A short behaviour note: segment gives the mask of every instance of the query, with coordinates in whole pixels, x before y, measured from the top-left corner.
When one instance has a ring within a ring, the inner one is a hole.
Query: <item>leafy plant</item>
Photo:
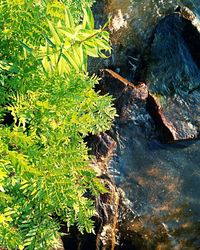
[[[53,15],[48,11],[55,6],[56,1],[44,1],[2,0],[0,5],[1,13],[0,23],[1,27],[0,36],[2,40],[1,46],[0,71],[1,75],[0,82],[1,99],[0,106],[0,222],[0,245],[9,249],[49,249],[57,245],[60,225],[56,218],[60,218],[67,223],[68,227],[76,224],[81,232],[93,232],[93,222],[91,218],[95,213],[93,201],[86,196],[86,192],[96,196],[101,192],[105,192],[94,171],[90,166],[91,158],[88,154],[88,149],[83,138],[90,133],[97,134],[110,128],[115,111],[111,103],[112,99],[109,95],[101,96],[93,90],[98,81],[98,77],[87,74],[87,64],[88,56],[104,56],[105,51],[110,52],[109,36],[104,28],[95,30],[92,12],[86,4],[81,11],[79,6],[78,12],[82,12],[82,18],[77,20],[77,12],[70,14],[72,0],[57,4],[57,11],[60,15]],[[15,26],[16,16],[18,20]],[[6,122],[9,116],[10,122]]]
[[[75,27],[74,21],[68,9],[65,10],[65,18],[63,24],[60,20],[55,26],[51,21],[49,25],[52,38],[46,37],[46,45],[40,47],[40,51],[39,55],[43,58],[43,65],[45,70],[55,72],[56,68],[58,70],[58,74],[69,73],[73,69],[79,72],[83,71],[87,71],[87,56],[98,57],[106,57],[102,51],[111,51],[110,45],[108,44],[109,36],[107,32],[103,29],[95,30],[94,27],[94,19],[91,11],[89,7],[85,7],[83,10],[84,14],[83,21],[79,25]],[[26,50],[31,52],[30,48],[25,47]]]

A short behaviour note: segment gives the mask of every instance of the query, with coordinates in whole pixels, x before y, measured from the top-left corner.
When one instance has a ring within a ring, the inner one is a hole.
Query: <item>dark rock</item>
[[[154,121],[156,125],[156,129],[160,131],[160,135],[159,137],[160,141],[165,142],[173,141],[174,138],[173,133],[169,128],[171,128],[172,124],[168,122],[163,114],[161,107],[157,104],[156,99],[152,94],[149,94],[147,102],[147,110],[151,116]]]
[[[108,168],[108,162],[113,154],[116,147],[116,142],[110,135],[110,130],[106,133],[102,133],[97,136],[93,136],[91,135],[86,138],[85,139],[90,149],[90,154],[95,156],[90,166],[96,171],[99,180],[103,185],[107,191],[106,193],[102,193],[99,197],[94,197],[91,193],[85,194],[88,197],[93,200],[96,208],[96,214],[93,218],[94,224],[94,230],[95,234],[90,234],[86,233],[82,234],[78,231],[77,226],[71,227],[69,231],[67,225],[63,224],[61,231],[66,234],[62,238],[64,244],[64,248],[70,250],[86,250],[90,249],[94,250],[114,250],[116,243],[118,235],[118,214],[121,194],[109,175]]]
[[[108,93],[112,95],[114,99],[115,106],[117,110],[118,117],[118,122],[127,122],[131,120],[136,123],[146,119],[147,112],[146,111],[146,103],[148,96],[148,89],[146,85],[142,83],[135,85],[111,70],[106,69],[102,71],[102,80],[100,84],[102,94]]]
[[[148,145],[150,150],[157,150],[164,149],[162,150],[173,149],[183,149],[188,147],[194,144],[195,142],[195,140],[182,140],[182,141],[180,140],[176,142],[172,143],[162,143],[159,141],[155,139],[153,139],[149,141]]]
[[[186,8],[179,8],[179,11],[167,16],[158,24],[156,28],[146,69],[143,79],[145,79],[149,86],[149,90],[151,95],[154,99],[158,109],[157,109],[163,122],[173,136],[174,140],[190,139],[199,137],[200,127],[200,46],[200,22],[192,12]]]
[[[158,113],[159,113],[163,123],[168,129],[172,135],[174,140],[179,140],[194,139],[199,137],[200,127],[200,112],[199,108],[200,92],[195,94],[187,96],[175,95],[171,97],[166,97],[164,100],[165,103],[162,103],[159,98],[156,94],[152,95],[158,108]]]
[[[91,153],[93,156],[94,154],[97,159],[97,161],[102,161],[106,158],[110,158],[110,155],[112,155],[114,148],[115,150],[116,144],[116,143],[114,139],[106,133],[101,133],[101,134],[97,136],[93,136],[91,135],[86,139],[88,146],[91,150]]]
[[[190,238],[199,239],[199,229],[193,233],[196,218],[191,219],[191,215],[187,217],[180,205],[186,206],[185,199],[193,209],[193,195],[198,186],[199,176],[194,185],[193,168],[194,162],[198,164],[198,145],[192,145],[193,149],[187,147],[194,140],[184,140],[198,137],[199,125],[199,104],[200,100],[199,91],[199,45],[199,35],[196,16],[186,8],[179,8],[174,14],[168,16],[156,27],[145,76],[142,81],[148,80],[148,86],[142,83],[134,85],[111,70],[102,70],[102,82],[98,87],[102,94],[112,94],[119,117],[115,119],[115,125],[112,132],[108,132],[97,139],[98,146],[94,148],[107,167],[114,173],[115,182],[121,186],[132,203],[131,206],[135,213],[131,213],[129,218],[126,212],[124,219],[119,218],[119,249],[180,249],[195,249],[196,245],[188,243]],[[99,228],[97,236],[98,249],[113,249],[112,236],[114,231],[115,239],[117,230],[110,231],[110,227],[116,229],[116,222],[119,211],[120,202],[115,194],[116,189],[107,175],[102,175],[110,193],[103,196],[96,202],[99,213]],[[169,144],[159,142],[157,135],[157,127],[161,128],[166,140],[172,142]],[[115,53],[115,61],[117,66],[112,68],[123,74],[117,63],[121,61],[120,53]],[[111,146],[112,137],[117,144],[116,148]],[[112,2],[119,2],[124,6],[124,1],[108,1]],[[188,187],[187,191],[183,192],[183,186]],[[109,166],[106,160],[108,156],[110,160]],[[191,156],[191,150],[197,149]],[[148,21],[149,16],[143,11]],[[141,35],[146,32],[137,32]],[[179,229],[183,232],[178,235]],[[128,41],[127,36],[122,36]],[[116,210],[117,217],[114,216]],[[147,92],[150,87],[150,93]]]
[[[132,81],[136,79],[142,64],[141,58],[149,44],[149,42],[156,24],[162,17],[162,16],[172,12],[177,6],[180,0],[169,1],[149,0],[135,0],[137,1],[129,0],[96,0],[93,7],[95,22],[98,28],[106,23],[108,15],[110,19],[108,28],[110,32],[112,47],[112,56],[104,61],[99,62],[99,59],[95,60],[92,59],[89,65],[89,69],[96,73],[99,68],[108,68],[117,69],[116,73],[120,73],[124,77]],[[187,3],[189,7],[191,4]]]
[[[98,213],[98,214],[99,227],[97,231],[96,244],[96,249],[99,250],[114,250],[117,242],[118,228],[118,219],[120,200],[120,193],[113,182],[109,178],[105,178],[103,182],[109,193],[103,194],[96,200],[96,209]]]

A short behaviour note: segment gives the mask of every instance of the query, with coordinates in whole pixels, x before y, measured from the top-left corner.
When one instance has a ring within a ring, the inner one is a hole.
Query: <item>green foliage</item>
[[[52,1],[51,4],[48,5],[48,13],[55,17],[56,16],[60,18],[59,12],[60,14],[61,12],[61,11],[59,6],[62,4],[70,9],[70,11],[72,14],[76,23],[78,23],[83,14],[83,11],[82,6],[86,6],[91,7],[91,5],[96,1],[94,0],[66,0],[58,1],[60,2],[54,0],[52,4]]]
[[[89,7],[85,7],[83,11],[84,11],[84,15],[82,23],[77,26],[76,27],[72,16],[67,8],[65,11],[65,17],[64,22],[60,21],[55,25],[49,21],[50,32],[52,38],[46,37],[46,45],[40,47],[39,57],[40,55],[43,59],[43,65],[45,70],[53,73],[57,70],[58,74],[69,73],[73,69],[79,72],[83,71],[87,71],[87,56],[98,57],[107,57],[101,52],[106,50],[110,52],[111,49],[108,43],[109,39],[108,33],[104,29],[94,30],[94,19],[91,11]],[[31,49],[26,47],[26,51],[32,52]]]
[[[91,160],[84,139],[89,133],[97,134],[110,128],[115,111],[111,103],[111,96],[101,96],[93,90],[99,79],[95,76],[90,77],[87,72],[87,64],[88,56],[104,56],[105,51],[110,52],[109,35],[104,29],[94,30],[94,21],[92,13],[86,2],[81,11],[79,1],[64,1],[59,3],[55,1],[44,1],[2,0],[0,6],[1,11],[0,26],[1,49],[0,60],[0,91],[1,95],[0,106],[0,240],[0,246],[10,249],[50,249],[56,245],[59,235],[59,218],[67,223],[68,227],[76,224],[81,232],[93,232],[93,223],[91,218],[95,213],[93,201],[85,194],[98,195],[106,190],[101,184],[90,166]],[[5,117],[8,113],[12,115],[13,121],[9,127],[6,123]],[[82,18],[77,19],[77,13],[82,13]],[[56,6],[57,10],[51,13]],[[70,9],[73,4],[75,9]]]

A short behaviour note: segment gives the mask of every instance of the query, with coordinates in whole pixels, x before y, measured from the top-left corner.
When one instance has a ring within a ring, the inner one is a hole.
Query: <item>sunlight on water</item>
[[[199,186],[200,180],[200,141],[196,141],[191,145],[187,147],[182,147],[178,144],[171,145],[163,145],[156,141],[152,141],[144,137],[144,131],[139,131],[138,127],[132,124],[127,124],[117,131],[120,135],[119,145],[116,154],[110,164],[110,168],[117,184],[124,190],[127,196],[132,203],[132,208],[138,216],[135,218],[129,218],[125,227],[128,235],[135,235],[132,239],[138,250],[157,249],[176,250],[189,249],[187,250],[200,249],[200,190]],[[119,9],[121,14],[120,18],[124,20],[124,27],[113,32],[112,39],[114,44],[130,45],[130,43],[142,53],[144,49],[148,44],[150,38],[156,25],[162,17],[174,11],[178,5],[183,5],[189,7],[196,15],[200,15],[200,5],[199,0],[131,0],[110,0],[106,12],[112,14],[112,17],[119,16]],[[136,242],[138,237],[140,238],[140,243]]]

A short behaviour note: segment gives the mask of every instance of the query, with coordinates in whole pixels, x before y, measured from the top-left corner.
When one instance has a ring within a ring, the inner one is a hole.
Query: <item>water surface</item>
[[[137,124],[133,122],[129,122],[125,124],[118,124],[117,131],[119,135],[118,146],[116,152],[110,164],[110,170],[116,182],[125,192],[131,203],[132,208],[136,216],[128,219],[124,226],[127,231],[127,236],[135,245],[137,250],[144,249],[166,249],[187,250],[200,249],[200,186],[200,141],[196,141],[189,143],[161,144],[158,139],[150,136],[145,133],[145,125]],[[126,23],[126,27],[113,32],[113,41],[116,45],[120,43],[124,46],[131,45],[137,50],[138,55],[142,54],[148,44],[156,25],[162,17],[171,12],[179,5],[184,5],[193,10],[196,15],[200,15],[200,4],[198,0],[189,1],[179,0],[110,0],[106,11],[117,16],[120,10]],[[140,238],[139,244],[138,237]]]

